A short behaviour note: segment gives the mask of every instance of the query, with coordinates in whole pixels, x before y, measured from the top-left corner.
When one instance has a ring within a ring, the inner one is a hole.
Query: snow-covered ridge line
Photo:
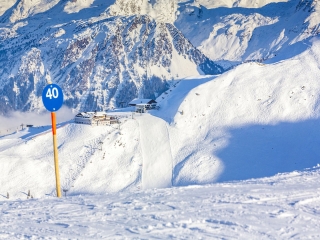
[[[320,19],[318,12],[319,2],[311,0],[306,1],[298,0],[274,2],[262,1],[237,1],[234,7],[220,6],[220,1],[198,1],[184,2],[179,4],[179,14],[175,24],[183,33],[188,39],[211,59],[215,61],[222,61],[241,62],[254,59],[266,59],[265,63],[272,63],[295,56],[305,50],[311,37],[315,36],[319,34]],[[250,5],[250,2],[256,4],[257,8]],[[214,3],[218,5],[216,9]],[[232,4],[233,0],[228,3]]]
[[[110,6],[109,11],[110,16],[117,16],[121,15],[125,16],[136,15],[144,15],[146,14],[153,18],[159,22],[173,23],[175,21],[177,8],[177,1],[175,0],[150,1],[146,0],[116,0],[114,4]]]
[[[218,0],[214,1],[208,0],[196,0],[192,2],[192,5],[199,7],[201,5],[209,9],[226,7],[231,8],[241,7],[242,8],[260,8],[264,6],[272,3],[287,2],[290,0],[261,0],[257,1],[253,0]],[[178,0],[178,2],[183,3],[188,1],[182,0]]]

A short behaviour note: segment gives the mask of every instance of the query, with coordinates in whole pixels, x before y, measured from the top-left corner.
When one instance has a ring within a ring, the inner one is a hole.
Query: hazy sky
[[[21,129],[21,124],[25,124],[23,125],[29,124],[37,126],[50,125],[51,123],[51,116],[50,112],[46,112],[41,114],[29,112],[12,112],[6,116],[0,116],[0,136],[17,130],[18,128]],[[75,115],[72,111],[72,110],[66,107],[62,107],[59,111],[56,112],[57,122],[62,122],[67,121],[72,119]]]

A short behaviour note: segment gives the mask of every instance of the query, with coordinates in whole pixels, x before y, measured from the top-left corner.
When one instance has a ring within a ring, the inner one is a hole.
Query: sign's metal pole
[[[56,131],[56,117],[55,112],[51,112],[52,127],[53,139],[54,157],[55,173],[56,181],[56,185],[57,197],[61,197],[60,177],[59,171],[58,154],[57,144]]]

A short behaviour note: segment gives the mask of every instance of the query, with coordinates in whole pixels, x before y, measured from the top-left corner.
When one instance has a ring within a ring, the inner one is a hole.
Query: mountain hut
[[[146,111],[151,109],[155,109],[157,105],[156,106],[157,102],[155,100],[151,99],[141,99],[135,98],[137,99],[134,99],[130,102],[129,103],[130,106],[134,106],[135,108],[135,112],[139,112],[142,113],[146,112]]]
[[[105,112],[79,112],[75,117],[75,123],[92,125],[95,126],[104,125],[108,125],[118,123],[118,119],[117,118],[112,116],[108,116]]]

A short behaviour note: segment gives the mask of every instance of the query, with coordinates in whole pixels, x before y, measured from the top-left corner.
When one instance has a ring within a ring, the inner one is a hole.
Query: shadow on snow
[[[235,180],[243,180],[253,178],[258,178],[271,176],[279,173],[295,171],[313,167],[320,163],[320,127],[320,119],[291,123],[285,122],[274,125],[255,125],[245,126],[240,128],[230,129],[230,135],[229,144],[224,148],[215,153],[222,161],[225,167],[223,173],[220,175],[219,182]]]

